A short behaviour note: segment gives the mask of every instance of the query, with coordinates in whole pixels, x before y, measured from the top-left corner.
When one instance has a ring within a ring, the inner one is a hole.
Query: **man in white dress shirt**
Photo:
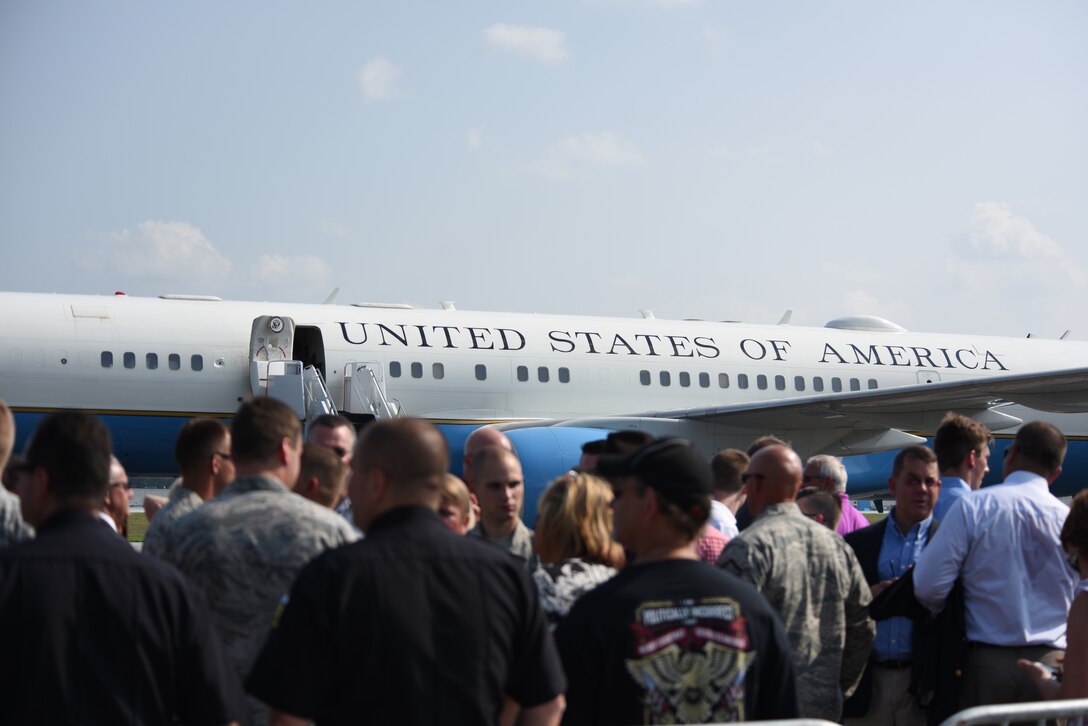
[[[957,578],[963,579],[966,629],[968,644],[960,707],[1038,700],[1038,692],[1026,674],[1015,666],[1019,657],[1055,666],[1064,652],[1066,619],[1078,575],[1068,566],[1059,535],[1069,508],[1050,493],[1049,486],[1059,477],[1066,450],[1066,438],[1053,424],[1040,421],[1025,424],[1017,433],[1004,464],[1004,483],[972,493],[949,511],[918,564],[913,578],[917,600],[933,612],[940,611]]]

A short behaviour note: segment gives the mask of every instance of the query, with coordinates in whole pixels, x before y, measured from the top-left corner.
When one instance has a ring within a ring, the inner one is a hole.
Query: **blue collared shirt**
[[[1068,567],[1059,534],[1070,509],[1050,493],[1046,480],[1030,471],[1015,471],[1001,484],[974,492],[951,509],[922,555],[914,573],[915,595],[932,612],[939,612],[956,579],[962,575],[964,585],[966,630],[968,640],[1002,646],[1044,645],[1064,649],[1066,620],[1078,576]]]
[[[926,545],[929,529],[933,519],[932,515],[912,526],[906,533],[902,532],[894,517],[895,511],[894,506],[887,517],[887,522],[878,560],[878,574],[881,581],[902,576],[918,561]],[[873,647],[873,660],[880,662],[891,660],[910,660],[912,651],[912,624],[910,619],[905,617],[894,617],[877,622],[877,632]]]
[[[934,508],[932,515],[939,522],[943,522],[952,506],[962,498],[970,494],[972,490],[965,480],[959,477],[953,476],[949,477],[941,477],[941,488],[937,503]]]

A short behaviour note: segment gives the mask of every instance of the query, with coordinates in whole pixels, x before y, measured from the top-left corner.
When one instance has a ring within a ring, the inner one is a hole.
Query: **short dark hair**
[[[1032,421],[1022,426],[1015,435],[1015,443],[1018,448],[1020,458],[1027,464],[1032,465],[1040,473],[1050,476],[1061,468],[1067,450],[1067,440],[1063,433],[1054,424],[1044,421]]]
[[[606,439],[603,451],[598,453],[609,455],[626,453],[637,449],[650,442],[654,441],[655,437],[647,432],[633,429],[626,429],[609,433]]]
[[[891,476],[896,477],[901,473],[904,463],[907,458],[914,458],[922,461],[927,464],[934,463],[938,461],[936,454],[929,447],[921,445],[913,445],[905,448],[899,451],[894,459]]]
[[[839,496],[819,487],[809,486],[799,490],[795,501],[806,500],[813,504],[818,513],[824,517],[824,524],[833,530],[837,527],[842,515],[842,502]]]
[[[301,426],[293,410],[285,404],[274,398],[261,397],[248,400],[240,406],[233,419],[231,428],[233,457],[238,461],[253,462],[262,462],[271,460],[277,455],[281,441],[286,438],[298,442],[301,437]]]
[[[980,453],[983,447],[994,441],[989,429],[982,424],[968,417],[948,411],[935,433],[933,448],[936,454],[939,469],[943,471],[959,466],[971,452]]]
[[[67,410],[48,417],[40,423],[32,437],[26,452],[26,465],[31,468],[43,468],[49,476],[50,490],[59,501],[74,500],[94,500],[100,502],[108,490],[111,455],[111,441],[108,429],[97,416]]]
[[[340,457],[330,448],[314,444],[305,444],[302,451],[299,478],[300,482],[312,476],[317,477],[319,486],[319,498],[324,505],[331,507],[336,504],[348,472]]]
[[[336,414],[320,414],[309,423],[308,432],[318,427],[324,427],[334,429],[344,427],[348,428],[351,432],[354,439],[356,433],[355,428],[351,420],[342,415]]]
[[[220,420],[208,418],[194,418],[185,423],[177,436],[175,444],[175,459],[182,472],[196,468],[209,459],[223,444],[230,431]]]
[[[355,451],[355,461],[359,467],[377,468],[385,472],[392,487],[404,494],[425,489],[440,492],[449,466],[449,456],[448,445],[441,433],[435,426],[421,419],[409,418],[398,418],[378,421],[365,428]]]
[[[715,492],[727,493],[732,494],[740,491],[742,486],[741,475],[747,466],[750,460],[749,456],[742,451],[730,448],[719,451],[710,461],[713,477],[713,488]]]

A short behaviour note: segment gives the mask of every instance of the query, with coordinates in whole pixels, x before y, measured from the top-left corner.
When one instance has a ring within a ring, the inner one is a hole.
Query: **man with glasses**
[[[555,632],[568,682],[566,724],[697,723],[795,718],[798,714],[793,664],[781,622],[764,599],[749,584],[696,559],[695,542],[709,516],[712,482],[708,462],[684,440],[666,439],[650,443],[627,454],[600,456],[595,471],[611,481],[614,537],[634,558],[619,574],[580,597]]]
[[[926,446],[911,446],[900,451],[895,458],[887,486],[895,503],[887,517],[877,523],[848,535],[845,540],[853,549],[875,597],[908,573],[921,556],[937,528],[933,512],[941,487],[936,454]],[[907,616],[897,616],[880,620],[866,672],[856,693],[846,704],[846,723],[852,726],[921,726],[927,721],[919,703],[909,691],[913,673],[926,665],[915,658],[915,645],[922,634]]]
[[[807,460],[802,477],[802,487],[814,486],[830,493],[839,498],[841,505],[841,515],[834,531],[842,536],[869,526],[869,521],[851,503],[847,493],[847,473],[842,461],[838,457],[827,455],[816,455]]]
[[[310,424],[307,432],[306,443],[327,447],[334,452],[350,475],[350,470],[356,438],[355,428],[348,418],[336,414],[324,414],[314,419]],[[351,501],[347,494],[347,480],[345,480],[343,490],[337,493],[333,509],[350,523],[354,524]]]
[[[175,459],[181,471],[179,482],[172,487],[169,499],[150,522],[142,548],[143,553],[159,557],[168,557],[165,553],[173,543],[176,524],[181,518],[221,492],[235,478],[235,469],[231,453],[231,438],[229,429],[220,421],[207,418],[195,418],[187,422],[180,431],[175,443]]]
[[[747,503],[755,518],[750,526],[729,542],[717,565],[753,584],[764,595],[782,619],[792,646],[802,717],[839,721],[844,697],[852,693],[861,677],[876,630],[866,608],[871,600],[870,591],[854,553],[838,535],[802,514],[795,501],[802,479],[802,463],[797,454],[785,445],[771,444],[754,454],[743,477],[748,493]]]
[[[109,481],[102,507],[98,513],[99,518],[108,526],[127,540],[127,524],[129,515],[130,505],[133,495],[126,471],[118,459],[110,455]]]

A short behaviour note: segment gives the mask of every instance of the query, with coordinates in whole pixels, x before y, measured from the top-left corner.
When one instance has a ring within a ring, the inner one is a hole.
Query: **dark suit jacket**
[[[877,621],[896,616],[904,616],[913,619],[911,691],[926,710],[928,723],[939,723],[958,709],[959,681],[962,675],[965,634],[963,618],[962,585],[957,582],[941,613],[934,617],[914,598],[913,567],[870,604],[870,614]],[[878,571],[878,561],[888,522],[887,517],[878,523],[846,535],[845,540],[854,550],[868,583],[872,585],[881,581]],[[857,690],[844,705],[844,717],[863,717],[868,711],[872,689],[872,672],[867,669]],[[927,541],[936,533],[939,523],[935,520],[929,529]]]

